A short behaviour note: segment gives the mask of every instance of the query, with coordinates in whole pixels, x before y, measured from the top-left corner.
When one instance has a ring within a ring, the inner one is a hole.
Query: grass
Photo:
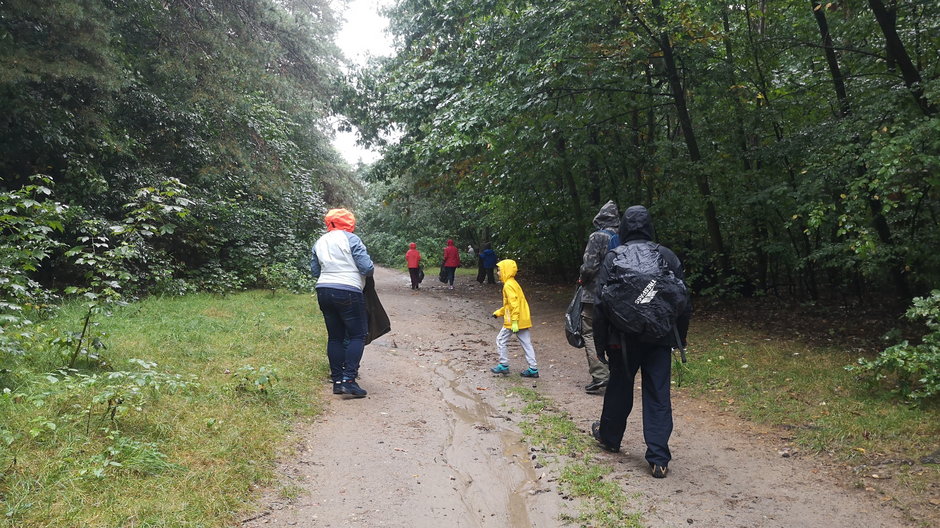
[[[61,362],[51,348],[36,348],[32,374],[17,376],[11,391],[0,397],[0,519],[0,526],[21,528],[56,526],[214,527],[230,525],[251,508],[257,486],[274,483],[273,462],[293,420],[319,412],[318,387],[327,374],[322,322],[311,295],[273,295],[269,292],[249,292],[222,297],[208,294],[171,298],[150,298],[117,310],[111,317],[98,317],[108,347],[102,351],[109,368],[87,366],[75,373],[87,375],[142,371],[132,358],[156,362],[148,377],[136,375],[114,395],[114,385],[81,386],[71,382],[78,376],[48,378],[48,366]],[[43,324],[46,332],[76,330],[82,314],[78,306],[65,308],[56,318]]]
[[[940,480],[940,465],[919,466],[914,463],[940,448],[940,405],[927,403],[916,407],[879,387],[859,379],[843,367],[855,362],[856,354],[835,348],[812,347],[797,341],[772,338],[744,328],[730,328],[706,324],[695,326],[690,333],[693,347],[689,350],[689,361],[682,373],[683,389],[712,401],[746,419],[785,430],[791,442],[798,450],[825,455],[837,461],[859,467],[881,466],[882,470],[870,470],[869,474],[889,470],[913,502],[926,503],[928,490]]]
[[[523,423],[520,428],[530,444],[540,446],[545,452],[565,456],[566,463],[561,472],[560,481],[566,494],[581,499],[581,511],[577,517],[564,515],[562,521],[595,528],[636,527],[642,526],[640,513],[635,512],[619,483],[609,477],[613,472],[612,466],[599,462],[592,454],[593,442],[577,427],[568,414],[555,408],[554,403],[533,389],[518,386],[511,388],[509,392],[521,398],[524,404],[522,413],[532,419]]]

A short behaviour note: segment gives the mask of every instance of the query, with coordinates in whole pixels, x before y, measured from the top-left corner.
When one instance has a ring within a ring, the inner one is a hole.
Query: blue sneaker
[[[490,369],[492,373],[497,374],[508,374],[510,370],[508,366],[500,363],[501,364],[498,364],[494,367]]]
[[[538,369],[534,369],[530,367],[520,373],[521,377],[535,378],[539,378],[539,373]]]

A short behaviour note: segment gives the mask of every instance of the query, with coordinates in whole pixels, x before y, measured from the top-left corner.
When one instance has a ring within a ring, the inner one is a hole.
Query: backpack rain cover
[[[608,274],[607,281],[601,289],[599,298],[612,325],[620,332],[634,335],[642,342],[658,342],[670,333],[679,316],[687,308],[688,294],[685,284],[672,273],[658,249],[659,245],[648,241],[620,245],[612,250],[614,256]]]

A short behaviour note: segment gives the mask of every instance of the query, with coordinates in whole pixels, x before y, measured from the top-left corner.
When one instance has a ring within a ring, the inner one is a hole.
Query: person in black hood
[[[633,387],[636,373],[641,370],[643,429],[647,449],[645,456],[653,476],[659,478],[666,476],[671,455],[668,445],[673,426],[670,392],[671,370],[671,347],[678,345],[672,332],[657,343],[641,342],[636,335],[621,333],[611,325],[598,294],[608,280],[615,253],[609,251],[597,276],[597,299],[594,312],[594,336],[598,359],[609,364],[610,376],[599,421],[592,424],[592,434],[603,449],[613,452],[619,451],[629,415],[633,405]],[[620,244],[642,243],[654,240],[654,230],[649,212],[644,206],[631,206],[623,213],[619,228]],[[656,248],[676,278],[684,281],[684,272],[680,261],[673,251],[660,245]],[[677,327],[682,346],[685,346],[691,311],[689,304],[678,318]]]
[[[591,382],[584,387],[585,391],[590,394],[599,394],[607,385],[609,377],[608,366],[598,360],[594,344],[593,323],[593,308],[595,301],[596,279],[601,266],[608,251],[612,244],[617,245],[617,231],[620,221],[620,217],[616,203],[608,200],[600,209],[592,221],[596,229],[589,237],[583,255],[583,263],[579,270],[578,284],[582,285],[581,303],[582,301],[581,329]]]

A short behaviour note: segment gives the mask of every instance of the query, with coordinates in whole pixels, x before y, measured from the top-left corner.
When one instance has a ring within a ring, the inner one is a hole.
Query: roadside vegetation
[[[54,369],[63,360],[54,346],[32,352],[29,363],[17,369],[15,388],[5,388],[0,396],[0,526],[22,528],[46,526],[159,526],[228,527],[250,507],[260,485],[273,485],[273,464],[293,421],[319,412],[317,389],[326,372],[324,355],[315,351],[325,339],[312,296],[253,291],[230,295],[194,294],[181,297],[151,298],[115,309],[110,317],[102,317],[97,325],[103,336],[97,366],[82,363],[71,369]],[[74,331],[81,323],[85,307],[71,303],[34,331]]]
[[[940,403],[934,398],[926,401],[905,397],[905,392],[897,389],[897,376],[886,369],[881,379],[857,368],[858,352],[834,345],[824,346],[755,330],[726,321],[697,324],[690,336],[689,363],[675,370],[674,379],[681,379],[682,390],[711,401],[720,407],[756,423],[772,426],[786,442],[784,452],[787,456],[818,455],[824,463],[844,464],[852,469],[842,475],[850,485],[880,493],[883,500],[893,501],[916,518],[918,509],[937,507],[934,487],[940,480]]]
[[[550,456],[559,456],[563,466],[558,468],[563,492],[581,501],[581,510],[577,516],[565,516],[560,520],[580,526],[591,526],[599,528],[638,528],[643,525],[641,515],[634,511],[629,498],[624,493],[618,482],[610,477],[614,469],[598,458],[599,450],[593,449],[594,443],[572,420],[568,414],[556,407],[552,401],[534,389],[518,386],[509,389],[510,393],[518,396],[524,405],[520,412],[528,418],[520,427],[530,445],[536,446]]]

